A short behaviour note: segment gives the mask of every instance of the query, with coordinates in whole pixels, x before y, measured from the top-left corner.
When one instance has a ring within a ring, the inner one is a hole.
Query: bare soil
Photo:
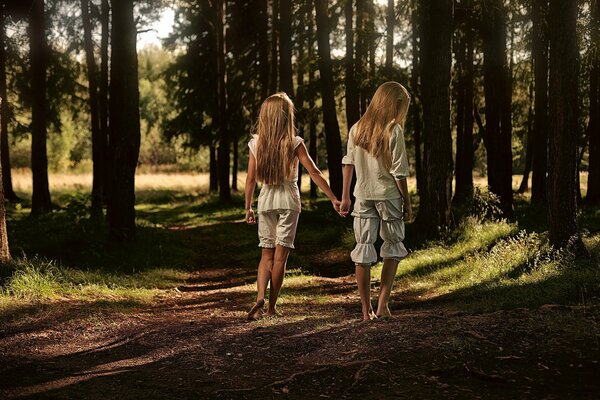
[[[352,276],[312,279],[306,293],[335,294],[336,302],[283,305],[279,318],[250,323],[244,320],[253,295],[245,284],[253,280],[254,268],[249,268],[205,270],[192,276],[188,284],[159,298],[151,305],[128,310],[103,302],[95,304],[65,300],[21,310],[0,329],[0,398],[59,399],[220,399],[289,398],[293,399],[502,398],[600,398],[600,339],[598,326],[600,308],[548,305],[535,309],[513,309],[484,314],[473,314],[451,307],[397,294],[393,306],[394,318],[360,323],[358,303]]]

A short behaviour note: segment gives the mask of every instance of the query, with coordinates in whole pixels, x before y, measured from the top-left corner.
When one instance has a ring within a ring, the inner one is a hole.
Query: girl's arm
[[[343,192],[342,199],[340,207],[340,214],[345,217],[349,212],[351,204],[350,192],[350,188],[354,170],[354,165],[350,164],[345,164],[343,171]]]
[[[396,179],[395,181],[398,188],[403,198],[404,202],[403,210],[404,214],[404,220],[408,222],[412,219],[412,207],[410,197],[408,191],[406,177],[401,179]]]
[[[328,198],[332,203],[336,211],[339,211],[339,201],[332,191],[329,185],[324,177],[322,173],[318,168],[308,153],[304,143],[302,142],[296,149],[296,154],[299,160],[302,165],[307,171],[309,173],[310,177],[321,190],[325,193]]]
[[[255,190],[256,182],[256,160],[251,151],[250,153],[248,163],[248,169],[245,186],[245,199],[246,221],[249,224],[255,224],[256,220],[251,206],[253,201],[253,195]]]

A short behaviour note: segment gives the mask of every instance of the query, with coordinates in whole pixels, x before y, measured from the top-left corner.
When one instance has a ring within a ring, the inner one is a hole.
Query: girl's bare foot
[[[377,317],[380,318],[390,318],[392,315],[390,311],[388,306],[387,305],[384,309],[380,310],[378,308]]]
[[[275,317],[279,317],[281,314],[275,309],[271,309],[270,306],[265,314],[265,316],[270,318]]]
[[[376,314],[374,313],[373,309],[370,309],[365,315],[363,312],[363,321],[367,321],[374,320],[378,318]]]
[[[250,321],[255,321],[259,319],[262,316],[263,312],[263,308],[265,303],[264,299],[260,299],[262,300],[258,300],[248,313],[247,318]]]

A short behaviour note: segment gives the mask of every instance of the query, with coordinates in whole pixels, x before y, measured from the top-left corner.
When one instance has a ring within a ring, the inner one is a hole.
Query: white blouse
[[[299,161],[297,157],[293,160],[293,166],[291,180],[275,185],[263,184],[258,199],[258,205],[257,209],[258,213],[279,209],[301,211],[301,206],[300,195],[298,185],[298,169]],[[248,146],[252,154],[256,159],[258,135],[253,135],[252,139],[249,141]],[[296,149],[303,141],[302,137],[294,136],[294,148]]]
[[[402,127],[397,123],[393,128],[390,137],[390,147],[392,163],[390,168],[386,168],[382,159],[376,159],[366,150],[354,145],[354,135],[356,128],[356,123],[350,130],[347,145],[347,153],[342,160],[342,164],[349,164],[354,165],[356,171],[357,179],[354,191],[354,196],[359,199],[368,200],[386,200],[400,198],[401,194],[394,181],[407,177],[409,173],[408,161]]]

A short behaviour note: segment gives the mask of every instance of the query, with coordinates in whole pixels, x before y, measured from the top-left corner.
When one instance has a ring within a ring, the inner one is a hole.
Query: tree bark
[[[463,17],[462,32],[455,32],[460,35],[456,52],[458,76],[457,95],[457,126],[455,188],[454,201],[459,203],[473,196],[473,180],[472,173],[474,161],[473,134],[474,119],[473,114],[474,81],[473,62],[474,42],[472,20],[472,2],[468,0],[463,2],[462,13]]]
[[[111,136],[110,145],[111,163],[110,186],[110,195],[108,200],[107,215],[110,236],[112,240],[121,242],[130,241],[135,237],[135,173],[138,160],[140,144],[140,126],[137,53],[136,49],[137,33],[133,15],[134,0],[112,0],[111,4],[112,12],[112,28],[111,37],[120,39],[112,41],[110,77],[110,96],[109,107]]]
[[[88,90],[89,96],[88,101],[90,109],[92,144],[93,178],[91,202],[91,215],[96,218],[101,217],[103,213],[102,209],[103,203],[104,165],[105,156],[102,151],[101,138],[102,133],[100,124],[97,68],[94,53],[94,44],[92,38],[92,26],[89,13],[89,0],[81,0],[82,19],[84,34],[84,45],[86,57],[88,85]]]
[[[355,80],[357,83],[357,89],[359,93],[359,115],[363,115],[367,107],[367,96],[365,90],[366,87],[364,83],[367,77],[366,69],[368,48],[367,47],[368,40],[366,30],[366,19],[368,18],[366,0],[356,0],[356,36],[355,69]]]
[[[109,48],[110,26],[110,9],[109,0],[102,0],[101,7],[101,39],[100,54],[101,58],[100,73],[99,88],[98,92],[99,98],[100,136],[97,143],[104,158],[102,162],[104,166],[102,169],[103,173],[103,203],[107,203],[109,180],[108,182],[109,172],[109,147],[108,142],[110,137],[109,126],[109,101],[108,97],[109,85]]]
[[[550,144],[550,159],[554,160],[549,165],[549,193],[548,204],[550,232],[550,243],[555,246],[561,248],[571,244],[579,248],[583,247],[579,236],[577,220],[577,141],[578,123],[577,119],[578,107],[578,45],[576,24],[578,8],[576,1],[550,0],[550,26],[559,26],[560,29],[549,30],[550,44],[549,130]]]
[[[592,0],[592,6],[591,29],[591,35],[593,46],[591,50],[590,85],[590,95],[588,131],[589,141],[589,173],[588,177],[586,201],[591,204],[600,204],[600,0]]]
[[[258,4],[259,6],[259,30],[258,34],[259,46],[259,57],[260,67],[259,72],[260,76],[261,100],[263,101],[269,96],[269,51],[268,28],[268,0],[259,0]]]
[[[450,205],[452,193],[452,143],[450,121],[450,75],[452,61],[451,46],[453,11],[453,0],[420,0],[421,24],[420,31],[421,35],[422,95],[424,130],[424,172],[427,178],[422,193],[419,214],[423,215],[420,219],[428,236],[436,236],[440,229],[450,225]]]
[[[4,8],[0,5],[0,157],[1,161],[0,164],[3,172],[2,177],[2,183],[4,195],[4,199],[10,201],[15,201],[19,199],[13,189],[9,145],[8,131],[9,111],[9,105],[7,95],[6,63],[7,59],[6,46],[6,37],[5,22],[6,14]]]
[[[353,0],[346,0],[344,11],[345,13],[345,40],[346,44],[345,67],[345,90],[346,100],[345,98],[347,124],[348,130],[360,119],[360,97],[359,90],[356,79],[355,70],[354,43],[355,38],[353,26]]]
[[[32,120],[31,124],[32,136],[32,152],[31,163],[33,179],[32,214],[42,214],[51,211],[51,202],[48,179],[48,167],[46,142],[47,138],[46,117],[47,101],[46,82],[48,46],[46,39],[46,25],[44,5],[44,0],[33,1],[29,14],[30,22],[30,52],[31,74],[32,104]]]
[[[418,37],[420,36],[420,31],[418,9],[418,2],[415,3],[411,16],[412,38],[411,37],[412,51],[411,87],[413,94],[413,101],[411,106],[412,110],[412,115],[414,135],[415,157],[415,166],[417,189],[417,194],[421,194],[424,181],[422,170],[421,135],[420,94],[419,82],[420,72],[420,61]]]
[[[279,15],[279,0],[272,0],[272,6],[271,41],[271,72],[270,89],[270,93],[273,94],[277,91],[279,86],[278,81],[278,39],[279,21],[278,23]]]
[[[326,143],[328,158],[328,165],[330,184],[332,191],[340,198],[342,190],[342,172],[341,165],[342,157],[340,132],[337,117],[334,88],[334,83],[331,58],[330,53],[330,44],[329,40],[330,30],[328,14],[328,2],[325,0],[315,0],[316,19],[317,29],[317,41],[318,45],[320,78],[322,96]]]
[[[522,180],[517,192],[520,193],[524,193],[528,190],[529,186],[529,178],[532,168],[534,150],[533,143],[534,140],[533,135],[533,110],[532,106],[533,98],[533,90],[530,86],[530,104],[528,112],[527,128],[526,149],[526,154],[525,165]]]
[[[227,89],[226,52],[226,23],[225,19],[226,13],[226,0],[220,0],[216,2],[216,22],[215,26],[217,31],[217,54],[218,88],[218,113],[219,135],[218,163],[219,175],[219,197],[221,201],[228,202],[231,200],[231,190],[229,181],[230,175],[230,150],[231,144],[228,130]]]
[[[237,135],[233,135],[233,163],[232,167],[231,188],[232,191],[238,191],[237,179],[239,166],[239,159],[238,155],[239,151],[238,150],[239,140]]]
[[[394,37],[395,19],[395,0],[388,0],[387,4],[386,17],[386,71],[388,79],[392,80],[394,75],[393,72]]]
[[[548,0],[534,0],[532,4],[532,55],[534,63],[534,84],[535,88],[534,107],[533,141],[532,180],[532,187],[531,202],[539,206],[545,206],[547,201],[548,143],[548,38],[547,22]]]
[[[218,191],[218,183],[219,182],[218,175],[218,169],[217,162],[216,151],[215,147],[211,145],[209,148],[209,188],[209,192],[214,192]]]
[[[484,57],[484,86],[486,110],[486,122],[488,175],[489,190],[500,198],[500,207],[504,215],[508,217],[512,216],[513,210],[512,171],[512,157],[511,138],[512,134],[511,117],[511,95],[510,72],[507,62],[506,37],[506,11],[503,4],[503,0],[484,0],[484,17],[482,29]]]
[[[10,261],[11,257],[9,249],[8,237],[6,225],[6,218],[5,205],[4,192],[3,185],[0,185],[0,263],[4,263]],[[2,166],[0,163],[0,181],[3,182],[2,178],[3,173]],[[4,116],[0,114],[0,124],[4,124]],[[5,97],[0,98],[0,102],[3,107]],[[0,18],[2,18],[3,12],[0,5]],[[3,28],[4,27],[0,27],[2,30],[0,33],[1,36],[3,32]]]
[[[280,0],[280,21],[279,25],[280,29],[279,46],[280,57],[279,62],[280,90],[286,93],[290,98],[294,98],[294,93],[292,71],[292,20],[292,0]]]
[[[314,50],[314,41],[315,43],[314,31],[313,12],[312,1],[308,1],[307,4],[308,8],[307,13],[308,17],[307,20],[308,28],[307,35],[308,43],[307,48],[308,57],[310,61],[309,65],[308,76],[309,86],[312,87],[314,86],[316,70],[315,64],[313,61],[315,57]],[[318,146],[317,140],[317,130],[316,132],[317,123],[314,96],[312,95],[308,97],[309,123],[309,154],[316,164],[318,165],[318,154],[317,150]],[[314,181],[311,178],[310,183],[310,198],[315,199],[317,196],[317,187]]]

